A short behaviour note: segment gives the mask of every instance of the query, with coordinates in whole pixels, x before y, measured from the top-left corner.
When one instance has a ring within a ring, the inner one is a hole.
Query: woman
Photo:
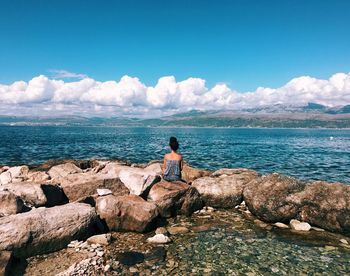
[[[177,153],[179,146],[177,139],[174,137],[170,137],[170,140],[169,145],[171,149],[171,153],[165,154],[164,158],[163,171],[163,176],[164,180],[169,181],[182,181],[181,177],[181,173],[183,166],[183,159],[181,154]]]

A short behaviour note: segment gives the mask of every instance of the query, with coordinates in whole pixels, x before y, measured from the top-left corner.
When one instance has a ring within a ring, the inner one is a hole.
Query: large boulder
[[[16,167],[12,167],[7,170],[0,175],[0,184],[4,185],[4,184],[21,182],[26,180],[27,179],[27,175],[29,171],[29,170],[28,166],[14,166]]]
[[[30,182],[36,182],[36,183],[40,182],[44,182],[48,181],[50,177],[46,172],[40,171],[30,171],[28,174],[27,181]]]
[[[119,178],[110,178],[103,174],[81,173],[77,174],[72,174],[65,177],[60,180],[60,185],[70,202],[78,201],[97,194],[97,189],[105,188],[110,190],[116,195],[124,195],[129,194],[129,191],[121,181]]]
[[[245,169],[230,169],[229,171],[225,171],[222,175],[217,172],[212,175],[218,176],[220,177],[205,177],[199,178],[193,181],[192,186],[197,189],[203,200],[205,205],[214,207],[219,208],[232,208],[242,202],[243,194],[243,189],[245,185],[254,179],[258,178],[258,174],[254,171]]]
[[[24,203],[22,199],[11,192],[9,191],[4,190],[0,191],[0,217],[15,214],[22,212],[24,205]]]
[[[183,166],[182,173],[182,179],[188,183],[190,183],[194,181],[196,179],[207,176],[210,176],[211,172],[207,170],[200,169],[194,168],[185,163]]]
[[[16,257],[26,257],[58,250],[66,247],[70,241],[78,239],[84,239],[93,234],[98,230],[99,225],[99,221],[94,208],[87,204],[79,203],[70,203],[65,205],[48,208],[41,207],[28,212],[0,218],[0,251],[5,250],[12,251]]]
[[[14,183],[3,185],[3,188],[11,192],[21,198],[27,205],[36,207],[43,206],[53,206],[62,204],[66,202],[66,199],[62,190],[59,186],[53,184],[45,183],[44,184],[27,182],[21,183]]]
[[[81,173],[84,171],[72,163],[66,163],[58,165],[52,167],[48,172],[49,176],[53,179],[57,181],[58,181],[61,179],[66,177],[71,174]]]
[[[249,210],[260,219],[269,222],[287,222],[291,219],[296,217],[299,211],[299,204],[292,202],[287,198],[292,194],[303,190],[305,185],[304,183],[299,181],[294,178],[285,176],[275,173],[258,178],[245,185],[243,193],[244,200]]]
[[[203,203],[197,190],[189,185],[183,182],[178,181],[174,182],[161,181],[161,182],[155,184],[151,189],[148,195],[148,201],[154,202],[157,206],[160,214],[163,217],[170,217],[179,214],[189,215],[195,211],[202,208]]]
[[[157,207],[154,203],[148,202],[136,195],[119,196],[107,195],[108,196],[98,197],[96,201],[96,209],[101,219],[104,219],[109,229],[109,230],[120,231],[129,231],[144,232],[152,229],[155,225],[156,219],[158,215]]]
[[[331,231],[342,232],[348,234],[350,233],[350,186],[339,183],[330,183],[318,181],[306,185],[302,191],[291,194],[287,199],[288,201],[300,206],[299,215],[298,219]]]

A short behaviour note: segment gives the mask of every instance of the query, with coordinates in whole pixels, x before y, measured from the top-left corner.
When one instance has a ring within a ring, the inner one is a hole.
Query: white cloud
[[[102,82],[86,77],[80,80],[70,82],[62,80],[50,79],[42,75],[35,77],[28,82],[18,81],[10,85],[0,85],[0,114],[14,115],[19,114],[34,115],[55,115],[69,114],[92,115],[96,114],[113,116],[125,114],[130,115],[148,116],[164,114],[195,109],[207,110],[218,109],[236,109],[277,104],[302,105],[312,102],[333,106],[350,104],[350,73],[336,73],[327,80],[323,80],[305,76],[294,78],[280,88],[271,88],[259,87],[253,92],[240,93],[225,84],[218,84],[211,88],[207,88],[203,79],[197,78],[190,78],[177,82],[174,76],[168,76],[160,78],[154,87],[146,86],[137,78],[124,76],[118,81],[113,80]]]
[[[81,79],[88,78],[88,76],[84,74],[76,73],[65,70],[57,69],[52,69],[48,71],[51,73],[52,73],[52,77],[56,79],[60,79],[71,78]]]

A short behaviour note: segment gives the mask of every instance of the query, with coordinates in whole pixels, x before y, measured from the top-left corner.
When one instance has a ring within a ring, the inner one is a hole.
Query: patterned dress
[[[164,173],[164,180],[169,181],[181,181],[181,167],[180,169],[181,164],[181,160],[166,160],[166,169]]]

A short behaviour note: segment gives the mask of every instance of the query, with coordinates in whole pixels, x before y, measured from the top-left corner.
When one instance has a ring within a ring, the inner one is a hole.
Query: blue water
[[[38,164],[50,159],[87,159],[91,158],[112,159],[124,159],[134,162],[145,162],[156,159],[161,159],[168,149],[167,145],[169,137],[173,135],[177,137],[180,143],[180,149],[185,158],[192,166],[211,169],[226,167],[244,167],[254,169],[262,173],[278,172],[304,179],[314,179],[350,183],[350,130],[300,129],[226,129],[176,128],[126,128],[92,127],[30,127],[0,126],[0,164],[16,165],[21,164]]]

